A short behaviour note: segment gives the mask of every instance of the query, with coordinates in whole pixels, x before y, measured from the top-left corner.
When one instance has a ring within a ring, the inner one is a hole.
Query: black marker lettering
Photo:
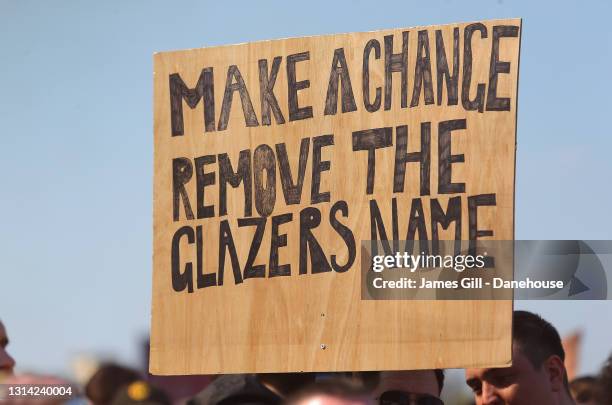
[[[171,269],[172,285],[175,292],[180,292],[187,288],[189,293],[193,293],[193,264],[190,262],[186,263],[183,273],[181,273],[180,264],[180,241],[181,237],[186,236],[189,244],[193,244],[195,237],[193,229],[188,226],[183,226],[176,231],[173,237],[172,242],[171,265]]]
[[[492,47],[491,54],[489,80],[489,84],[487,96],[487,111],[510,111],[510,98],[497,98],[497,90],[498,74],[502,72],[506,74],[510,72],[510,62],[499,61],[499,40],[503,37],[518,37],[519,26],[494,26],[493,30]]]
[[[430,149],[431,137],[431,122],[423,122],[421,125],[421,151],[407,153],[408,137],[408,127],[404,125],[396,127],[396,148],[394,170],[394,182],[393,193],[404,192],[406,163],[411,162],[420,162],[420,196],[430,195],[430,167],[431,153]]]
[[[238,91],[240,96],[245,122],[247,127],[254,127],[259,125],[253,107],[246,85],[238,68],[236,65],[231,65],[228,69],[225,89],[219,121],[218,128],[219,132],[227,128],[234,92]]]
[[[338,87],[338,82],[341,81],[342,103],[342,111],[343,113],[355,111],[357,109],[354,98],[348,67],[343,48],[335,49],[329,80],[325,106],[324,115],[335,115],[337,111]]]
[[[313,154],[312,173],[311,196],[311,203],[314,204],[322,202],[330,202],[330,191],[320,192],[321,174],[324,171],[329,171],[331,166],[331,161],[321,161],[321,150],[323,147],[333,145],[334,141],[333,135],[329,134],[330,135],[324,135],[313,138]]]
[[[481,237],[493,236],[494,234],[493,230],[482,230],[478,229],[478,207],[483,206],[496,206],[496,194],[479,194],[481,195],[469,196],[468,199],[469,227],[469,240],[474,241]]]
[[[203,241],[203,230],[201,225],[196,226],[196,235],[197,273],[197,288],[199,289],[217,285],[216,273],[211,273],[203,274],[203,263],[204,259],[203,248],[204,248]],[[222,272],[221,273],[219,286],[223,284]]]
[[[419,241],[427,241],[428,237],[426,225],[424,212],[422,202],[420,198],[414,198],[412,200],[407,232],[406,239],[408,241],[415,240],[415,235],[418,231],[418,237]],[[427,243],[421,243],[422,247],[427,247]]]
[[[251,170],[251,161],[250,150],[244,150],[240,152],[237,172],[233,170],[230,159],[226,153],[218,155],[219,167],[219,216],[227,215],[227,182],[234,188],[238,187],[242,181],[244,189],[244,216],[248,217],[252,215],[252,193]]]
[[[349,211],[347,202],[342,200],[336,202],[331,208],[329,215],[330,223],[334,230],[339,234],[346,244],[348,252],[348,257],[346,263],[340,266],[337,262],[335,253],[331,255],[331,266],[335,272],[345,272],[350,269],[354,262],[356,257],[356,246],[354,236],[351,230],[346,226],[336,219],[336,215],[337,211],[341,213],[343,217],[348,218]]]
[[[441,121],[438,126],[438,151],[439,155],[438,184],[438,194],[448,194],[461,193],[465,192],[465,183],[452,183],[452,164],[465,162],[464,154],[454,155],[451,154],[451,134],[453,130],[466,129],[466,119]]]
[[[258,61],[259,69],[260,96],[261,104],[262,125],[271,125],[270,109],[273,112],[275,119],[278,124],[284,124],[285,120],[273,91],[277,76],[280,66],[282,57],[278,56],[273,59],[272,67],[269,76],[268,73],[268,66],[266,58]]]
[[[253,237],[248,256],[244,269],[244,279],[253,278],[265,278],[265,265],[258,265],[252,266],[258,254],[264,234],[266,223],[266,218],[255,218],[242,218],[238,219],[238,227],[255,226],[256,228]]]
[[[384,225],[384,223],[377,203],[374,199],[370,201],[370,218],[371,230],[372,252],[373,256],[378,254],[378,245],[373,241],[380,241],[383,247],[384,253],[391,256],[392,252]],[[392,218],[392,222],[397,222],[397,218]]]
[[[224,277],[225,258],[226,250],[228,250],[230,255],[230,259],[234,276],[235,285],[243,282],[236,249],[229,224],[227,220],[223,220],[220,222],[219,233],[219,249],[218,256],[219,260],[218,269],[218,284],[219,286],[223,285]]]
[[[290,264],[279,265],[279,259],[278,254],[279,248],[287,246],[287,234],[279,234],[279,226],[289,222],[293,219],[292,213],[288,213],[272,217],[272,228],[269,263],[269,277],[284,276],[291,276],[291,268]]]
[[[487,38],[487,28],[481,23],[474,23],[465,27],[464,34],[464,54],[463,71],[462,94],[462,105],[466,111],[477,110],[482,113],[484,108],[485,84],[479,83],[477,86],[476,96],[474,100],[470,100],[470,88],[472,76],[472,36],[474,31],[480,31],[482,39]]]
[[[306,166],[309,152],[310,138],[303,138],[301,141],[298,168],[297,183],[293,184],[293,178],[291,172],[287,151],[284,143],[280,143],[276,145],[276,151],[279,167],[283,193],[287,205],[292,205],[300,203],[305,174]]]
[[[431,218],[432,248],[434,254],[439,254],[439,241],[438,224],[440,224],[444,230],[448,229],[451,223],[455,221],[455,233],[454,237],[455,241],[461,241],[461,228],[462,224],[461,211],[461,197],[459,196],[449,198],[446,212],[445,214],[437,198],[430,200]],[[460,243],[455,243],[455,254],[460,254]]]
[[[404,31],[402,34],[402,52],[399,54],[393,54],[393,35],[388,35],[384,37],[385,49],[385,105],[384,110],[390,110],[392,98],[392,73],[397,72],[401,72],[401,107],[403,108],[407,107],[407,83],[408,61],[408,32]]]
[[[365,107],[368,112],[374,112],[379,110],[381,105],[382,91],[381,87],[377,87],[375,90],[375,98],[374,103],[370,102],[370,90],[369,62],[369,58],[372,48],[375,52],[375,59],[380,59],[380,52],[381,54],[380,43],[375,39],[370,39],[367,43],[364,49],[363,58],[362,81],[362,88],[364,104]]]
[[[313,234],[311,230],[319,226],[321,222],[321,213],[317,208],[311,207],[307,207],[300,211],[300,234],[299,257],[299,274],[307,274],[307,259],[309,253],[310,259],[311,273],[315,274],[319,273],[328,272],[332,270],[320,245]]]
[[[254,150],[253,161],[253,168],[255,195],[255,204],[257,212],[263,217],[269,216],[274,209],[276,197],[276,164],[274,152],[268,145],[260,145]],[[266,174],[265,185],[264,184],[264,170]]]
[[[386,128],[381,128],[358,131],[352,133],[352,147],[353,151],[368,150],[368,166],[367,179],[366,194],[373,194],[375,176],[375,168],[376,164],[375,155],[375,150],[381,148],[392,146],[392,127],[384,127]]]
[[[193,173],[193,168],[190,160],[186,158],[175,158],[173,161],[173,221],[179,221],[179,208],[180,200],[182,197],[186,220],[190,220],[194,219],[193,213],[186,189],[185,188],[185,184],[189,182]]]
[[[454,28],[453,33],[453,71],[452,75],[450,74],[443,39],[442,30],[436,30],[436,49],[437,71],[437,104],[442,105],[442,100],[444,80],[446,80],[447,98],[447,105],[458,105],[458,89],[459,67],[459,28]]]
[[[434,104],[431,64],[428,30],[422,30],[418,32],[417,58],[415,68],[414,85],[411,103],[411,107],[418,106],[421,92],[421,87],[423,87],[425,105]]]
[[[190,109],[194,109],[202,98],[204,99],[204,106],[203,111],[205,127],[206,132],[216,131],[214,122],[215,116],[213,67],[203,68],[195,88],[193,89],[188,88],[178,73],[169,75],[169,83],[171,118],[171,128],[172,136],[182,136],[184,133],[183,110],[182,101],[185,100]]]
[[[310,87],[310,80],[296,81],[296,64],[297,62],[309,60],[309,51],[296,54],[290,55],[287,58],[287,70],[288,92],[289,116],[289,120],[292,121],[313,118],[313,111],[311,106],[303,107],[299,107],[298,98],[298,91]]]
[[[197,218],[199,219],[211,217],[214,217],[214,205],[205,206],[205,186],[215,185],[215,173],[205,173],[205,165],[215,163],[216,159],[216,155],[205,155],[205,156],[194,158],[196,175],[197,195]]]

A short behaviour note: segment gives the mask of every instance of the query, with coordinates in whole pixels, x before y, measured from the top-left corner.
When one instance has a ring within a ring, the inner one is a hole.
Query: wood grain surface
[[[379,208],[388,238],[409,236],[410,221],[425,225],[427,239],[436,233],[439,239],[513,240],[517,93],[521,19],[502,20],[287,39],[154,54],[154,237],[150,372],[161,375],[226,373],[419,369],[503,365],[511,361],[511,301],[365,301],[360,298],[360,242],[372,239],[372,208]],[[457,204],[459,216],[445,230],[431,210],[434,204],[445,212]],[[414,203],[422,206],[422,219],[410,214]],[[397,225],[392,225],[392,199],[397,203]]]

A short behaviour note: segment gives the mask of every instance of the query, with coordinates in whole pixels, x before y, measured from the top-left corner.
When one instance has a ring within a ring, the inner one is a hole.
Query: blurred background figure
[[[570,384],[570,391],[577,405],[602,405],[600,387],[598,379],[592,376],[584,376],[572,380]]]
[[[285,399],[314,381],[316,373],[270,373],[268,374],[250,374],[222,375],[218,377],[207,387],[188,401],[188,405],[245,404],[278,405]]]
[[[95,405],[110,405],[112,401],[119,391],[123,388],[134,382],[142,379],[138,372],[132,369],[121,366],[112,363],[108,363],[102,365],[85,386],[85,393],[88,399]]]
[[[13,374],[13,369],[15,365],[15,361],[8,353],[6,349],[9,343],[8,335],[4,326],[0,319],[0,384],[7,378]]]
[[[149,373],[150,343],[148,336],[140,341],[140,363],[136,368],[142,371],[146,381],[150,384],[164,391],[170,398],[173,403],[183,403],[188,399],[193,397],[207,387],[214,378],[207,375],[181,375],[169,376],[153,375]]]
[[[144,381],[139,380],[121,388],[117,393],[111,403],[111,405],[171,405],[172,403],[166,394],[161,390],[151,385]]]
[[[368,392],[363,386],[345,378],[334,378],[336,377],[318,381],[299,391],[290,397],[285,403],[287,405],[374,405],[375,403],[370,397]]]
[[[203,390],[187,402],[187,405],[215,405],[219,404],[230,405],[246,404],[257,405],[279,405],[282,399],[279,395],[269,389],[260,382],[256,375],[252,374],[240,374],[236,375],[221,375],[216,378]]]
[[[444,372],[440,369],[434,370],[416,370],[398,371],[364,372],[356,373],[355,377],[362,382],[363,386],[367,389],[370,394],[370,398],[375,402],[387,405],[399,404],[404,405],[420,404],[427,405],[442,405],[443,401],[439,398],[444,385]]]
[[[598,379],[600,384],[602,404],[607,405],[612,405],[612,355],[610,355],[601,370]]]

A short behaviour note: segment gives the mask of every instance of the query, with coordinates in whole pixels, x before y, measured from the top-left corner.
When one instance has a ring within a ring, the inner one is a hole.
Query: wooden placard
[[[413,369],[505,365],[511,361],[511,301],[368,301],[360,299],[360,245],[363,240],[381,239],[381,224],[388,238],[513,239],[517,92],[521,19],[512,19],[267,41],[154,54],[154,249],[150,372],[161,375],[226,373]]]

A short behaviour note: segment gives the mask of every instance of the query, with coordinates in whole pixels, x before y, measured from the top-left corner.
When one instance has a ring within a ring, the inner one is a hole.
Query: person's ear
[[[549,380],[552,390],[556,392],[564,390],[564,383],[566,372],[564,364],[560,357],[556,355],[552,355],[546,360],[544,362],[543,366],[548,375]]]

